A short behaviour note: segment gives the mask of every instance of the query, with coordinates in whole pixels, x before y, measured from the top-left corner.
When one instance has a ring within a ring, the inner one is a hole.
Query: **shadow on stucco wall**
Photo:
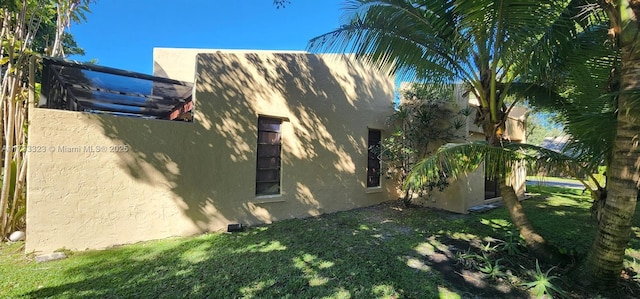
[[[379,75],[342,57],[326,58],[308,54],[198,53],[195,86],[195,121],[191,123],[119,118],[100,116],[96,117],[106,136],[129,146],[130,152],[119,156],[121,168],[132,178],[132,185],[143,184],[159,190],[151,195],[159,198],[144,198],[145,201],[172,199],[181,212],[201,231],[220,229],[221,225],[233,222],[248,223],[263,223],[286,218],[311,216],[381,202],[381,195],[365,195],[367,147],[367,127],[383,129],[384,120],[391,110],[392,86],[385,81],[378,81]],[[282,183],[283,200],[266,203],[255,200],[255,184],[257,119],[259,115],[283,118]]]

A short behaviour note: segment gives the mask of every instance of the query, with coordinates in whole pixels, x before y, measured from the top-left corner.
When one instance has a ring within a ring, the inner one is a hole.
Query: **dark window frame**
[[[367,188],[374,188],[381,187],[381,170],[380,149],[382,138],[382,130],[368,128],[367,149],[368,156],[367,161],[367,175],[366,184]]]
[[[281,131],[281,127],[283,120],[280,118],[264,116],[258,116],[257,132],[256,163],[255,196],[281,195],[281,156],[282,150]]]

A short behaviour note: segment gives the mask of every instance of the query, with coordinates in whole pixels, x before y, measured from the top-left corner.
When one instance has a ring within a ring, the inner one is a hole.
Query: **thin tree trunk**
[[[0,227],[3,229],[0,232],[3,238],[9,233],[8,216],[7,211],[9,204],[9,190],[11,178],[11,164],[14,145],[13,132],[14,134],[14,104],[13,100],[14,91],[10,89],[8,94],[5,97],[5,107],[6,111],[5,128],[5,144],[6,148],[4,154],[2,190],[0,194],[2,205],[2,216],[0,219]]]
[[[513,187],[506,185],[506,181],[501,178],[498,181],[502,198],[506,208],[514,225],[519,231],[521,236],[524,238],[527,249],[537,258],[544,261],[556,264],[562,261],[562,254],[554,247],[548,244],[544,238],[536,232],[525,213],[523,207],[518,198],[513,188]]]
[[[10,230],[14,230],[19,219],[17,219],[19,209],[24,206],[24,196],[23,192],[26,179],[26,150],[22,145],[27,145],[23,125],[26,120],[26,110],[24,97],[21,94],[16,102],[15,115],[16,122],[14,137],[17,147],[13,154],[13,158],[16,167],[14,187],[13,193],[9,195],[12,200],[7,223]],[[22,86],[20,90],[28,90],[28,86]]]
[[[14,22],[4,22],[3,32],[5,29],[7,34],[2,41],[8,43],[5,54],[8,59],[0,88],[3,118],[2,122],[3,144],[5,150],[2,154],[2,183],[0,193],[0,240],[5,239],[14,227],[15,220],[14,213],[18,210],[19,198],[15,197],[15,189],[11,190],[12,181],[18,178],[12,165],[21,166],[21,158],[24,153],[19,151],[19,147],[23,145],[24,140],[22,131],[24,126],[22,88],[23,69],[25,65],[27,56],[26,50],[29,46],[34,33],[37,28],[29,28],[26,23],[32,23],[27,7],[28,3],[24,0],[18,12],[14,13],[5,11],[5,18],[12,18]]]

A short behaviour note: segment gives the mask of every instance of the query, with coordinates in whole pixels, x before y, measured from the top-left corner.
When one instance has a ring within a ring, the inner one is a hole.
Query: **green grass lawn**
[[[550,182],[571,183],[575,183],[579,184],[581,182],[577,180],[572,178],[553,177],[541,176],[527,176],[526,179],[529,180],[534,180],[542,182]]]
[[[581,182],[573,178],[568,177],[568,178],[559,177],[541,176],[527,176],[526,179],[531,180],[537,181],[543,183],[567,183],[582,184]],[[592,175],[597,179],[600,185],[605,186],[605,177],[600,173]],[[595,188],[595,184],[589,180],[585,178],[585,182],[589,183],[591,186]]]
[[[0,244],[0,298],[26,297],[85,298],[177,298],[439,298],[526,298],[531,294],[520,284],[532,280],[527,273],[535,268],[535,262],[523,253],[506,254],[500,251],[512,229],[506,213],[502,208],[479,214],[462,215],[422,208],[404,208],[394,202],[377,206],[312,218],[287,220],[233,234],[215,233],[189,238],[176,238],[124,246],[106,250],[74,253],[67,259],[39,264],[22,254],[21,244]],[[549,241],[566,251],[579,256],[586,252],[594,235],[594,223],[590,220],[588,198],[578,190],[533,186],[528,191],[539,194],[523,203],[532,221]],[[575,297],[592,294],[588,288],[576,288],[568,281],[562,267],[552,271],[562,278],[556,283]],[[633,260],[640,260],[640,244],[636,236],[629,245],[627,266],[640,270]],[[637,280],[629,280],[617,295],[637,296]],[[483,271],[480,253],[499,266],[496,272]],[[636,218],[634,230],[637,235],[640,221]],[[553,265],[542,265],[544,272]]]

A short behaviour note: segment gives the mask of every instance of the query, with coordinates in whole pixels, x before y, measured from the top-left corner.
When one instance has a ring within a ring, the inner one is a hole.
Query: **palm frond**
[[[524,163],[530,171],[556,169],[581,177],[587,170],[575,159],[562,153],[549,150],[535,145],[506,142],[501,147],[489,145],[487,142],[481,141],[471,143],[447,144],[438,149],[433,155],[417,163],[409,174],[404,187],[406,189],[418,189],[432,181],[437,181],[442,176],[454,180],[475,170],[484,162],[485,173],[488,178],[505,178],[515,169]]]
[[[437,180],[442,176],[454,180],[477,169],[483,162],[487,161],[486,166],[487,174],[494,177],[500,175],[505,175],[510,172],[510,164],[504,161],[518,161],[522,159],[517,153],[502,148],[489,145],[487,142],[481,141],[469,143],[452,143],[446,144],[441,147],[431,156],[417,163],[412,169],[405,184],[405,188],[417,189],[431,181]]]
[[[544,110],[551,110],[558,114],[565,131],[571,138],[564,149],[565,153],[579,158],[586,169],[594,169],[603,163],[607,163],[613,140],[615,129],[615,116],[617,93],[617,78],[616,69],[620,62],[620,53],[610,42],[608,36],[608,25],[603,11],[583,1],[572,0],[565,14],[567,18],[563,22],[575,22],[575,29],[559,34],[558,30],[549,32],[543,41],[554,51],[547,61],[536,58],[541,69],[545,69],[547,73],[536,73],[538,83],[560,95],[548,98],[538,97],[530,98],[530,103],[537,108]]]
[[[460,73],[465,73],[464,68],[451,53],[451,42],[431,33],[444,30],[443,17],[446,17],[446,6],[437,7],[436,3],[445,4],[446,1],[436,1],[432,4],[426,3],[422,6],[414,5],[409,1],[388,0],[386,1],[351,1],[345,6],[344,25],[335,30],[312,39],[307,47],[311,50],[319,50],[331,52],[350,52],[355,54],[358,58],[392,74],[401,74],[423,78],[431,77],[439,78],[443,81],[450,81]]]
[[[523,78],[529,81],[545,82],[545,86],[555,86],[564,75],[562,69],[565,58],[571,56],[566,54],[576,45],[575,39],[577,35],[595,25],[602,24],[607,19],[606,15],[597,5],[593,6],[589,0],[570,0],[564,7],[562,11],[552,23],[538,39],[531,51],[532,55],[529,60],[529,72],[524,74]]]
[[[525,101],[534,103],[538,103],[542,106],[548,107],[549,106],[554,106],[558,103],[564,101],[564,98],[553,89],[543,85],[532,83],[515,82],[510,85],[508,90],[506,90],[507,96],[518,98]]]
[[[583,161],[575,156],[568,155],[564,152],[558,152],[535,145],[520,143],[505,143],[504,147],[510,150],[520,152],[526,158],[522,159],[526,162],[527,169],[535,173],[543,171],[556,170],[563,172],[576,178],[581,178],[587,176],[591,170],[585,167]]]
[[[498,0],[462,1],[440,0],[435,1],[383,0],[348,1],[344,8],[343,24],[340,28],[312,39],[308,47],[310,51],[337,52],[352,52],[360,59],[401,78],[419,81],[425,80],[437,83],[466,82],[479,89],[481,70],[490,64],[498,68],[501,73],[509,73],[513,65],[521,64],[527,60],[528,47],[558,15],[557,1],[545,1],[523,0],[516,1]]]

